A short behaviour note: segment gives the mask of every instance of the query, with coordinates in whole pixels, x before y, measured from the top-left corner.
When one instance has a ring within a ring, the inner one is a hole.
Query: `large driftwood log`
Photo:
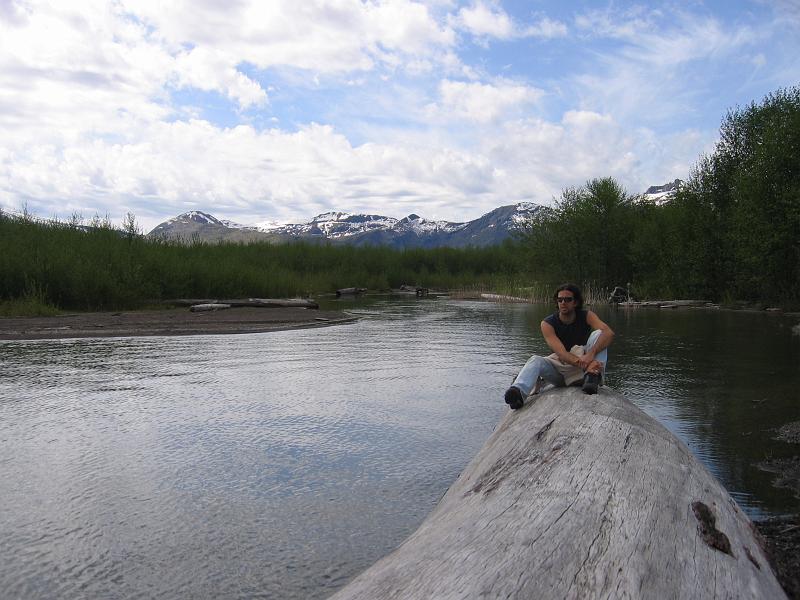
[[[695,599],[704,598],[785,598],[747,518],[726,491],[675,436],[620,395],[603,387],[595,396],[585,396],[579,388],[559,388],[534,397],[519,411],[509,411],[488,441],[420,527],[399,548],[364,572],[334,596],[335,600],[408,598],[421,599],[509,598],[513,599],[610,598]]]
[[[361,295],[367,293],[367,288],[359,287],[351,287],[347,288],[336,289],[336,296],[338,297],[344,295]]]
[[[507,295],[503,295],[490,293],[481,293],[480,295],[481,299],[487,300],[495,302],[520,303],[530,303],[530,299],[519,297]]]
[[[205,304],[197,304],[190,306],[190,312],[211,312],[219,310],[223,310],[231,308],[231,304],[219,303],[209,303]]]
[[[251,298],[250,299],[234,300],[228,300],[224,301],[234,307],[262,307],[271,308],[290,307],[314,309],[319,309],[319,304],[312,300],[303,298],[283,299],[273,299]]]
[[[248,298],[246,299],[178,299],[167,301],[170,304],[178,306],[192,306],[206,304],[226,304],[230,307],[249,307],[272,308],[292,307],[314,309],[319,309],[319,304],[312,300],[300,298],[288,299],[276,299]]]

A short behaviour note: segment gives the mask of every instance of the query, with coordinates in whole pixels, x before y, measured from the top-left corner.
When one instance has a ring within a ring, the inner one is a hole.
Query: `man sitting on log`
[[[583,297],[578,286],[568,283],[558,287],[554,296],[558,310],[541,321],[541,330],[544,338],[553,353],[546,357],[531,356],[505,394],[505,402],[514,410],[521,408],[525,399],[531,392],[538,393],[542,379],[558,387],[571,385],[583,381],[582,390],[588,394],[595,394],[602,382],[603,373],[607,359],[607,349],[614,336],[614,331],[592,311],[583,309]]]

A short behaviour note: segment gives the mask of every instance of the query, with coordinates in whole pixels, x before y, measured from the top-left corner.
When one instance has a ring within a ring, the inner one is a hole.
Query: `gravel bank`
[[[94,337],[111,337],[255,333],[305,327],[317,327],[353,321],[357,318],[338,311],[329,311],[298,308],[250,308],[244,307],[208,312],[191,312],[186,308],[163,310],[104,313],[84,313],[66,314],[53,317],[24,317],[0,318],[0,340],[49,339],[60,339]]]

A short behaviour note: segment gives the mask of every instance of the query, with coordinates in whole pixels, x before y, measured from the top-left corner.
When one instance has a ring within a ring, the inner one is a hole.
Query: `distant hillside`
[[[444,246],[455,247],[495,245],[502,242],[522,223],[544,208],[531,202],[499,207],[475,220],[463,223],[427,220],[415,214],[399,219],[385,216],[331,212],[318,215],[308,223],[281,225],[242,225],[218,219],[210,214],[199,211],[188,212],[161,223],[150,232],[147,236],[188,242],[199,240],[215,243],[222,241],[259,241],[283,242],[300,239],[311,241],[319,240],[356,245],[384,245],[397,248],[416,247],[430,248]]]
[[[684,183],[684,181],[680,179],[676,179],[672,182],[658,186],[651,186],[645,191],[644,196],[649,199],[654,200],[659,205],[666,203],[671,199]]]
[[[148,237],[182,241],[188,243],[197,240],[213,243],[218,243],[223,241],[238,242],[267,241],[279,241],[278,237],[253,228],[237,226],[221,221],[209,214],[199,211],[189,211],[160,224],[147,234]]]
[[[295,240],[321,241],[362,246],[368,245],[401,248],[419,247],[423,248],[481,246],[497,245],[509,237],[520,225],[547,207],[538,204],[526,202],[499,207],[472,221],[465,222],[431,221],[413,213],[401,219],[373,214],[356,214],[332,211],[318,215],[308,222],[296,224],[283,224],[267,223],[244,225],[220,219],[201,211],[188,212],[159,224],[147,236],[187,242],[198,240],[213,243],[224,241],[236,242],[267,241],[277,243]],[[670,183],[649,187],[643,196],[661,204],[668,201],[683,182],[678,179]]]

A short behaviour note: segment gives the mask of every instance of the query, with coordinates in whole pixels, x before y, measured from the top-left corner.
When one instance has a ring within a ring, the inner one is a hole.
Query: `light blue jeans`
[[[548,359],[534,354],[526,363],[515,379],[512,385],[518,388],[522,391],[523,397],[527,397],[534,388],[537,381],[540,377],[546,381],[558,387],[565,386],[564,378]],[[601,330],[594,330],[590,335],[583,351],[587,351],[594,346],[601,334]],[[604,349],[596,355],[595,359],[602,363],[604,373],[607,362],[607,349]]]

